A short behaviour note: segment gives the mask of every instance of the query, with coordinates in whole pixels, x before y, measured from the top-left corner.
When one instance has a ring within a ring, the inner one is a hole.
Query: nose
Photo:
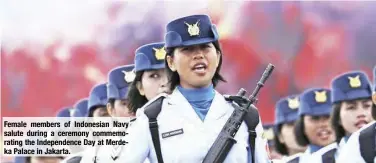
[[[204,55],[201,49],[197,48],[196,49],[194,55],[194,59],[196,60],[205,58],[204,57]]]
[[[318,122],[320,126],[321,127],[325,127],[329,126],[330,122],[329,121],[329,117],[320,117],[319,122]]]

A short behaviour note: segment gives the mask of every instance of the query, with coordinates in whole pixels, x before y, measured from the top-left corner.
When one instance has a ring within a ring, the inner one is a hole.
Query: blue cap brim
[[[151,70],[155,70],[164,69],[166,67],[165,63],[160,63],[162,64],[156,64],[151,66],[147,68],[143,68],[138,70],[136,70],[136,72],[140,71]]]
[[[182,44],[182,46],[187,46],[196,45],[210,43],[218,40],[214,38],[201,38],[203,39],[198,39],[186,41],[185,40]]]
[[[370,91],[368,91],[363,89],[361,90],[351,91],[346,93],[347,97],[346,101],[347,100],[354,100],[364,98],[371,98],[372,95],[371,95]]]
[[[314,111],[312,113],[312,111],[309,113],[304,113],[305,115],[316,116],[327,116],[331,114],[332,106],[329,104],[324,104],[326,105],[315,106],[317,107],[313,107],[310,109]]]

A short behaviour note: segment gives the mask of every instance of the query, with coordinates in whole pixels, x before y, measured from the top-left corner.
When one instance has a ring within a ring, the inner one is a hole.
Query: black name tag
[[[162,138],[166,138],[182,134],[184,133],[183,129],[178,129],[176,130],[171,131],[163,133],[162,134]]]

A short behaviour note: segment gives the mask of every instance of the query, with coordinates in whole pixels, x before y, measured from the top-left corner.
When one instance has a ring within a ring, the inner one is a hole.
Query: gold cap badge
[[[300,103],[298,97],[294,97],[296,98],[287,98],[289,108],[292,109],[297,109],[298,108]]]
[[[327,101],[327,97],[325,89],[324,91],[320,92],[319,91],[315,91],[315,98],[316,102],[321,103],[326,102]]]
[[[271,128],[264,130],[264,131],[262,135],[263,138],[269,140],[273,140],[274,138],[274,133],[272,128]]]
[[[361,82],[359,78],[359,75],[358,75],[354,77],[349,77],[351,76],[348,77],[349,81],[349,84],[351,88],[357,88],[361,86]]]
[[[160,48],[162,49],[154,48],[153,49],[155,52],[155,56],[157,60],[164,60],[166,55],[166,52],[164,47]]]
[[[374,104],[376,105],[376,92],[373,92],[372,99]]]
[[[75,110],[73,109],[69,109],[70,116],[73,117],[75,112]]]
[[[184,22],[188,27],[188,32],[190,36],[198,36],[200,32],[199,25],[199,21],[201,20],[198,20],[195,24],[191,24],[193,25],[186,23],[188,22]]]
[[[122,71],[122,72],[124,75],[124,80],[128,83],[134,82],[133,81],[136,75],[135,74],[134,70],[128,72],[126,71]]]

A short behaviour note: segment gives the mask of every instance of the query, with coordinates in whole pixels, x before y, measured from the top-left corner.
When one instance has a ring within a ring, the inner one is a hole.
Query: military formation
[[[123,137],[112,137],[112,139],[127,141],[126,145],[83,147],[74,146],[70,148],[72,154],[67,157],[15,157],[15,163],[53,163],[57,162],[72,163],[110,163],[114,162],[129,163],[173,163],[225,162],[230,163],[267,163],[271,162],[304,163],[335,163],[368,163],[375,162],[376,148],[376,83],[376,67],[374,68],[373,81],[362,71],[347,72],[333,78],[330,89],[317,87],[308,89],[298,94],[288,96],[280,99],[275,106],[275,122],[271,124],[263,124],[255,105],[248,105],[249,111],[245,110],[248,119],[235,124],[235,132],[227,136],[229,142],[232,142],[228,149],[223,149],[215,143],[219,137],[224,132],[223,127],[230,124],[234,113],[239,109],[244,109],[244,103],[229,101],[228,97],[216,91],[217,84],[226,80],[221,76],[222,56],[222,50],[219,41],[219,35],[215,26],[208,15],[192,15],[173,20],[167,24],[164,41],[142,45],[136,50],[133,64],[116,67],[109,72],[106,83],[99,84],[93,87],[87,98],[81,99],[71,108],[64,108],[57,113],[57,117],[93,117],[110,117],[114,119],[129,119],[130,127],[115,130],[126,130],[128,134]],[[210,153],[214,147],[216,151],[222,155]],[[250,122],[249,117],[253,117],[256,121]],[[249,124],[255,123],[252,129]]]

